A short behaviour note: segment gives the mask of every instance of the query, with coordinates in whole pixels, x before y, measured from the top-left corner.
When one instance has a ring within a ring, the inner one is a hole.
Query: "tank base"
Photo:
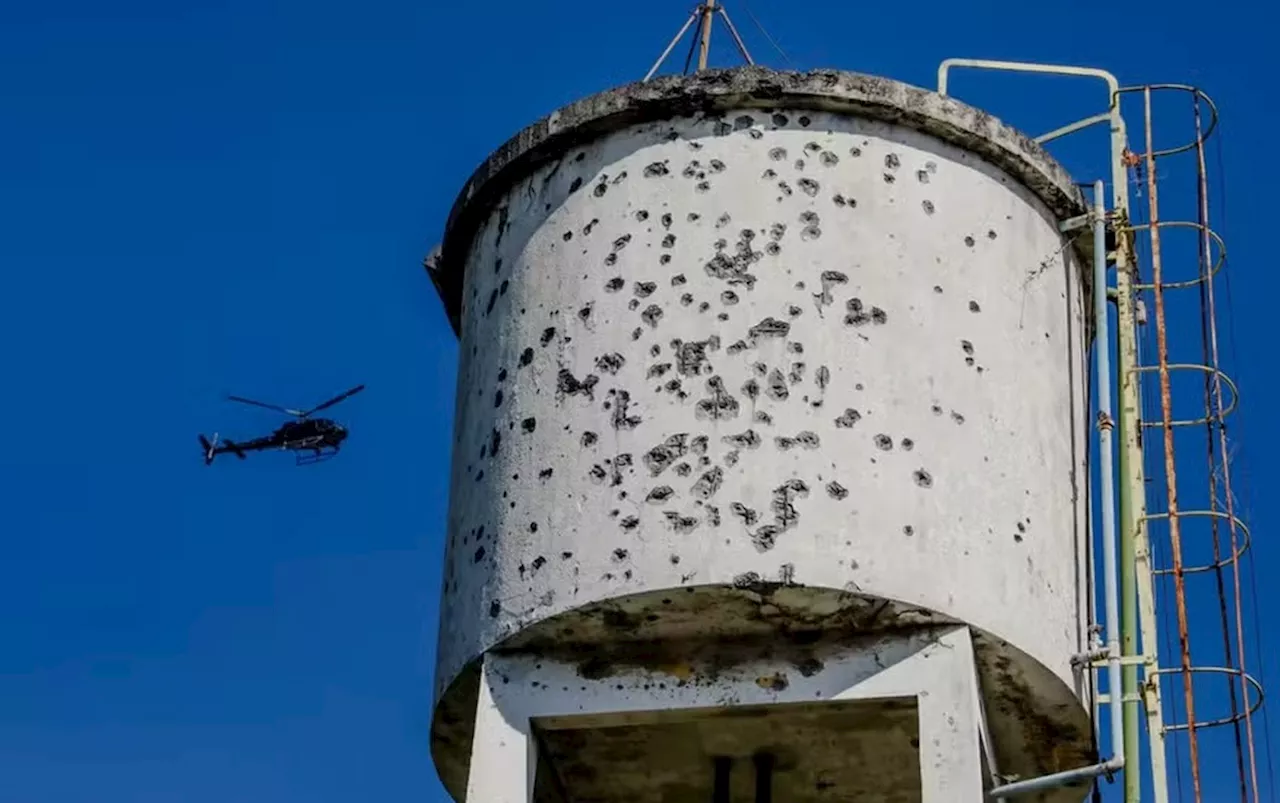
[[[807,652],[807,658],[778,654],[721,668],[705,665],[691,650],[688,660],[657,667],[617,669],[602,677],[584,677],[579,663],[525,653],[487,653],[482,663],[464,800],[491,803],[668,803],[718,800],[727,803],[758,801],[756,783],[768,783],[771,800],[807,803],[839,798],[934,803],[979,803],[999,773],[988,736],[974,637],[966,625],[949,625],[863,637],[833,648]],[[1058,790],[1044,800],[1080,800],[1084,789]],[[713,795],[720,775],[720,799]],[[767,779],[757,765],[768,765]]]

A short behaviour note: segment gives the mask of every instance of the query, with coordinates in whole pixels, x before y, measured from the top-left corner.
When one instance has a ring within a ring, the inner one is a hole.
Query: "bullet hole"
[[[624,234],[614,240],[612,247],[614,251],[620,251],[628,245],[632,238],[632,234]]]
[[[509,280],[504,279],[501,283],[499,289],[499,295],[504,296],[508,290],[509,284]]]
[[[639,308],[640,301],[634,298],[629,300],[628,305],[628,311],[634,311]]]
[[[634,214],[635,219],[639,222],[643,222],[647,220],[649,216],[649,211],[642,209],[641,210],[637,210]]]
[[[682,285],[686,284],[687,280],[684,274],[677,274],[671,278],[671,284],[673,287]]]
[[[498,617],[501,611],[501,606],[499,600],[494,600],[490,602],[489,611],[490,618],[494,618]]]
[[[494,401],[493,405],[496,409],[501,406],[503,399],[503,392],[500,388],[494,393]]]
[[[483,480],[485,473],[483,470],[480,470],[474,479],[475,482],[479,482]]]
[[[931,407],[932,413],[936,416],[941,416],[944,411],[942,407],[936,404]]]
[[[784,127],[789,124],[789,120],[786,115],[779,113],[773,113],[771,117],[771,121],[775,127]]]
[[[731,216],[726,212],[720,215],[717,219],[715,225],[716,228],[722,228],[728,225],[731,221]]]
[[[777,256],[781,250],[780,244],[775,241],[771,241],[765,245],[765,252],[772,256]]]
[[[603,483],[608,475],[603,466],[599,464],[596,464],[587,472],[592,481],[598,484]]]
[[[581,446],[591,448],[598,440],[598,436],[595,432],[587,431],[582,434],[580,440]]]
[[[647,178],[654,178],[668,175],[670,171],[665,161],[651,163],[644,168],[643,175]]]
[[[714,124],[713,131],[716,136],[726,136],[734,130],[732,125],[722,120],[717,120]]]
[[[961,345],[962,351],[967,355],[974,355],[974,349],[973,345],[970,341],[966,340],[962,340]]]
[[[537,533],[539,526],[537,522],[531,522],[529,525],[529,531],[532,533]]]
[[[485,314],[486,316],[492,312],[498,296],[498,292],[496,289],[492,291],[487,304]]]
[[[930,176],[928,171],[922,169],[916,171],[916,177],[919,183],[924,184],[928,184],[930,181]]]
[[[940,285],[935,285],[933,289],[936,294],[941,294],[943,293],[943,289]]]
[[[593,195],[597,198],[603,197],[607,191],[608,186],[603,180],[593,188]]]
[[[686,307],[692,304],[695,298],[689,293],[685,293],[681,295],[680,301],[681,305]]]
[[[713,420],[725,420],[737,417],[740,407],[739,402],[731,395],[727,393],[722,378],[718,375],[710,378],[705,385],[711,395],[698,401],[695,410],[695,416],[700,419],[709,418]]]
[[[661,247],[668,249],[673,248],[677,239],[675,234],[667,233],[663,238],[661,242]]]
[[[965,423],[965,417],[961,414],[955,411],[951,411],[951,417],[952,419],[957,425],[961,425]]]
[[[704,193],[708,192],[711,186],[710,182],[705,180],[699,182],[695,187],[695,191],[699,193]]]
[[[540,338],[541,345],[545,347],[555,335],[556,331],[555,327],[547,327],[543,332]]]
[[[662,254],[659,258],[659,265],[666,265],[670,263],[672,259],[671,254]]]
[[[912,525],[905,525],[902,529],[903,534],[909,537],[914,535],[914,529]]]
[[[768,153],[769,158],[775,161],[782,161],[786,159],[788,154],[785,148],[781,147],[776,147],[771,149]]]
[[[877,448],[883,451],[890,451],[893,447],[893,443],[890,436],[883,434],[877,434],[874,438],[874,442]]]
[[[762,441],[758,433],[751,429],[748,429],[741,433],[723,436],[721,441],[737,448],[755,449],[759,447]]]
[[[644,282],[636,282],[633,289],[636,296],[642,298],[646,298],[656,291],[657,286],[655,282],[646,281]]]
[[[914,447],[914,443],[912,439],[908,438],[903,438],[900,442],[901,448],[905,451],[911,451]]]
[[[897,154],[893,153],[889,153],[885,157],[884,161],[885,167],[891,170],[897,170],[900,166],[901,162]]]
[[[922,469],[914,471],[913,478],[917,485],[922,488],[932,488],[933,480],[930,474],[926,471]]]
[[[804,159],[796,159],[793,165],[796,171],[803,171],[806,163]]]
[[[522,430],[526,433],[531,433],[535,431],[536,427],[536,419],[532,417],[528,418],[525,418],[521,423]]]
[[[862,417],[859,412],[851,408],[847,408],[840,416],[835,419],[835,424],[837,428],[852,428]]]
[[[639,518],[633,514],[620,521],[620,526],[623,531],[631,531],[637,528],[639,523]]]
[[[641,314],[641,319],[652,328],[656,328],[658,322],[664,314],[662,309],[655,304],[650,304]]]
[[[819,154],[819,160],[822,165],[826,167],[834,167],[839,161],[839,157],[831,151],[825,150]]]
[[[578,318],[585,324],[589,322],[592,313],[593,305],[590,303],[580,308],[577,314]]]
[[[797,185],[804,194],[810,197],[815,197],[820,190],[820,184],[815,180],[808,178],[802,178],[797,181]]]
[[[722,172],[726,169],[726,165],[721,161],[717,159],[712,159],[709,163],[709,167],[713,172],[718,173]]]
[[[620,291],[625,285],[625,281],[621,276],[611,278],[611,279],[606,282],[605,287],[606,292],[614,293]]]
[[[777,186],[782,193],[782,197],[790,197],[793,193],[793,191],[788,183],[784,180],[778,182]],[[779,201],[782,199],[779,196]]]
[[[691,490],[694,496],[705,501],[715,495],[723,484],[724,473],[721,468],[715,467],[704,473],[694,484]]]
[[[614,409],[612,423],[616,430],[632,430],[643,421],[639,416],[628,415],[630,396],[629,391],[620,390],[616,392],[617,403]]]
[[[802,115],[797,120],[797,121],[801,127],[807,127],[811,124],[811,120],[808,116]]]
[[[567,369],[560,368],[557,378],[557,393],[562,396],[569,396],[581,394],[586,395],[588,399],[593,399],[593,391],[599,380],[598,376],[590,373],[580,381]]]
[[[669,213],[664,213],[660,219],[661,224],[665,229],[669,229],[673,221],[673,216]]]
[[[772,425],[773,421],[772,416],[764,411],[760,410],[755,412],[753,419],[754,422],[766,425]]]
[[[765,180],[771,180],[776,179],[777,175],[776,171],[771,168],[766,168],[761,175],[761,178]]]
[[[668,523],[677,534],[686,534],[693,531],[699,524],[699,520],[694,517],[683,516],[674,511],[664,511],[664,516]]]
[[[616,252],[612,252],[605,256],[603,261],[604,265],[610,267],[616,264],[618,258]]]
[[[573,193],[580,189],[583,183],[582,177],[575,177],[572,181],[569,187],[569,194]]]
[[[804,228],[801,233],[801,239],[805,241],[810,241],[815,240],[821,237],[822,233],[821,229],[815,225],[811,225]]]
[[[794,354],[799,355],[804,353],[804,347],[802,343],[796,342],[791,342],[787,344],[787,350]]]
[[[693,160],[686,165],[681,174],[686,178],[693,178],[698,175],[698,169],[701,163],[697,160]]]
[[[646,378],[659,378],[666,374],[672,367],[672,363],[668,362],[652,365],[649,368],[646,375]]]
[[[857,147],[852,147],[850,150],[850,155],[855,158],[861,157],[862,153],[861,149]]]
[[[935,210],[935,206],[933,202],[927,199],[922,201],[922,207],[925,213],[929,215],[934,214]]]
[[[997,239],[997,233],[993,230],[989,230],[987,233],[987,237],[989,240],[993,240]]]
[[[680,433],[669,437],[662,443],[650,449],[642,458],[651,475],[655,477],[661,474],[688,451],[688,433]]]
[[[484,546],[480,546],[475,552],[473,558],[473,563],[478,563],[482,561],[486,554],[486,550]]]
[[[969,247],[974,247],[975,241],[972,236],[965,236],[964,241],[965,245]]]

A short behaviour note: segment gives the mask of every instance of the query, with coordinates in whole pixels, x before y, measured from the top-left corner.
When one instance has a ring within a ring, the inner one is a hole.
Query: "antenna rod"
[[[702,71],[706,69],[708,59],[713,17],[716,10],[715,0],[707,0],[701,8],[702,16],[699,57],[697,70]]]

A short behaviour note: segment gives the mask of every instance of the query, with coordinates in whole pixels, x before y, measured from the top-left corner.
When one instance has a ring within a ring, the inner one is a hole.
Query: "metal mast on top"
[[[717,4],[717,0],[708,0],[694,8],[690,15],[642,80],[647,82],[659,70],[677,44],[696,20],[700,22],[700,31],[697,39],[693,41],[685,63],[684,72],[688,72],[695,45],[698,55],[696,71],[701,71],[707,69],[713,17],[719,15],[733,39],[739,52],[748,64],[754,65],[755,62],[729,16],[723,4]]]

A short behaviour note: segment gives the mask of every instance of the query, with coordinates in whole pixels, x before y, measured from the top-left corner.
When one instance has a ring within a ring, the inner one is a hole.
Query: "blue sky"
[[[61,0],[6,5],[0,12],[0,383],[0,545],[0,802],[27,803],[445,801],[426,752],[457,346],[419,262],[438,236],[457,189],[488,152],[525,124],[579,96],[641,77],[688,12],[686,1],[451,4],[277,0],[125,0],[110,4]],[[1237,471],[1260,494],[1280,476],[1269,460],[1280,440],[1267,400],[1280,389],[1269,369],[1275,276],[1271,188],[1277,185],[1269,33],[1238,0],[1210,8],[1174,0],[1157,15],[1091,0],[1074,6],[980,3],[862,4],[760,0],[729,5],[749,45],[765,64],[788,66],[749,20],[753,11],[799,67],[839,66],[932,87],[938,61],[954,55],[1104,66],[1125,80],[1199,83],[1224,109],[1225,234],[1231,247],[1233,370],[1246,392]],[[360,381],[370,388],[333,411],[354,430],[342,459],[304,471],[280,455],[204,468],[197,453],[196,432],[253,433],[276,425],[272,414],[219,401],[228,391],[306,407]],[[1099,89],[1057,81],[959,75],[953,92],[1034,133],[1098,111]],[[1262,608],[1275,607],[1280,595],[1264,578],[1280,566],[1273,509],[1252,507]],[[1082,181],[1102,174],[1105,136],[1095,132],[1061,154]],[[1205,788],[1228,800],[1234,776],[1214,735]],[[1195,603],[1191,619],[1212,636],[1216,611]],[[715,50],[721,64],[737,63],[722,36]],[[1221,691],[1207,690],[1202,706],[1223,705]]]

